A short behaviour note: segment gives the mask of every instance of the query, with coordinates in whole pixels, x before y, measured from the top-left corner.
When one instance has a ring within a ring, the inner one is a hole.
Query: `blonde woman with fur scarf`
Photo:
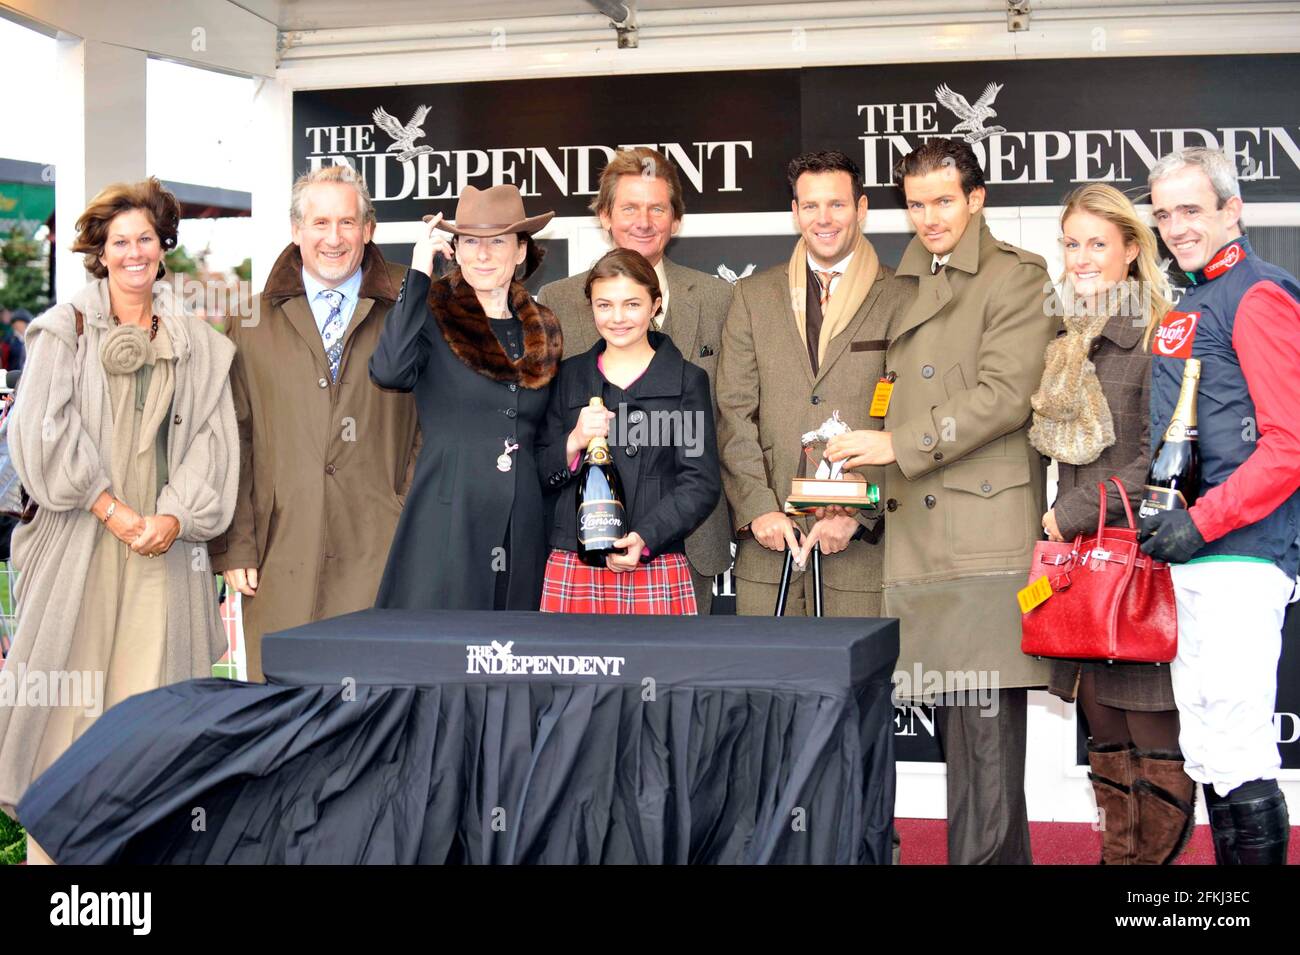
[[[1117,475],[1137,510],[1151,456],[1149,428],[1150,339],[1153,329],[1170,307],[1167,282],[1157,262],[1155,238],[1124,194],[1105,184],[1088,184],[1066,197],[1062,219],[1064,332],[1047,347],[1044,379],[1031,401],[1034,412],[1030,440],[1039,451],[1057,461],[1059,472],[1057,498],[1042,519],[1045,534],[1052,540],[1069,540],[1095,529],[1099,505],[1098,483]],[[1183,849],[1194,827],[1192,781],[1185,775],[1178,745],[1179,723],[1168,666],[1059,661],[1053,667],[1050,691],[1068,701],[1077,699],[1087,725],[1090,777],[1103,821],[1102,864],[1170,864]],[[1111,488],[1107,523],[1123,522],[1123,505]]]

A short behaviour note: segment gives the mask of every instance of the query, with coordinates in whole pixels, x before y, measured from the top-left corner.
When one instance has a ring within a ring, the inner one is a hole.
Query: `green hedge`
[[[14,865],[26,860],[26,832],[5,813],[0,812],[0,865]]]

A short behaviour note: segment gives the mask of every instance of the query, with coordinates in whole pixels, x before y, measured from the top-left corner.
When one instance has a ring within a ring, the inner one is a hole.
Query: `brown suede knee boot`
[[[1134,748],[1129,744],[1096,744],[1088,742],[1089,778],[1092,783],[1099,814],[1102,833],[1102,865],[1128,865],[1134,863],[1137,818],[1131,789],[1134,775]]]
[[[1194,830],[1195,783],[1184,773],[1181,753],[1165,751],[1136,751],[1136,777],[1132,785],[1136,808],[1137,823],[1135,864],[1150,865],[1170,865],[1185,848]]]

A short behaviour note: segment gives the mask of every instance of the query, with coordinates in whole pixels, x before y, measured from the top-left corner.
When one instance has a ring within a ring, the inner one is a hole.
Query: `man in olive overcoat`
[[[976,158],[964,141],[932,140],[899,161],[896,171],[916,233],[899,264],[898,277],[915,291],[912,305],[890,331],[886,365],[897,378],[882,432],[859,432],[832,443],[831,454],[859,467],[883,465],[888,533],[885,540],[884,615],[901,619],[900,696],[924,700],[940,678],[948,704],[937,708],[947,771],[950,864],[1031,862],[1024,788],[1026,688],[1046,685],[1048,665],[1020,653],[1021,615],[1015,594],[1025,585],[1045,503],[1045,461],[1029,443],[1030,398],[1042,378],[1045,347],[1057,331],[1060,311],[1042,258],[994,238],[983,219],[984,179]]]

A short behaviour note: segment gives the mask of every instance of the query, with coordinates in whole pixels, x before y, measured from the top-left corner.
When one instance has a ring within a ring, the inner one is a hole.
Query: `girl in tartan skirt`
[[[698,611],[683,540],[710,515],[720,495],[720,472],[707,373],[685,360],[670,338],[652,328],[663,301],[658,279],[650,263],[636,251],[615,249],[598,261],[587,277],[585,289],[601,339],[591,350],[563,361],[552,393],[540,462],[546,489],[558,493],[540,609],[545,612],[632,614],[694,614]],[[606,436],[623,486],[629,533],[614,543],[624,553],[607,556],[605,568],[585,565],[577,556],[576,476],[590,440]],[[588,407],[592,397],[602,397],[605,408]]]

